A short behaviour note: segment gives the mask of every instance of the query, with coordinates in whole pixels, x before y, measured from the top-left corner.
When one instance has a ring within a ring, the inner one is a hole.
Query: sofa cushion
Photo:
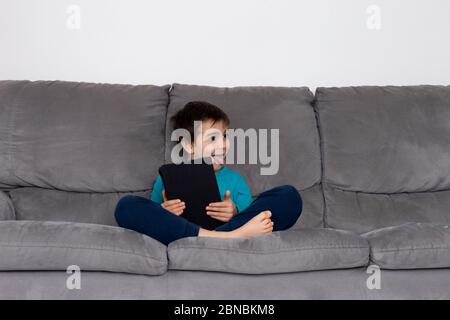
[[[450,155],[450,86],[438,86],[368,87],[330,88],[318,88],[316,108],[319,112],[324,156],[324,178],[326,182],[342,189],[378,193],[415,192],[422,191],[438,191],[450,188],[450,173],[448,163]]]
[[[326,204],[325,218],[326,226],[362,232],[409,222],[421,222],[446,223],[450,221],[450,212],[448,208],[450,201],[450,101],[450,86],[427,86],[407,86],[323,88],[317,88],[315,106],[318,116],[323,162],[323,181]]]
[[[5,192],[1,191],[0,192],[0,221],[5,220],[15,220],[15,212],[13,204],[10,198]]]
[[[4,271],[15,270],[65,270],[72,265],[78,265],[82,271],[105,271],[152,275],[159,275],[165,273],[167,269],[167,263],[166,246],[151,238],[136,232],[117,227],[81,223],[59,222],[15,221],[1,221],[0,226],[0,270]]]
[[[391,269],[409,269],[432,268],[450,268],[450,230],[449,225],[436,224],[432,223],[409,223],[398,226],[389,227],[369,232],[363,235],[369,241],[371,248],[371,252],[370,256],[372,262],[382,268]]]
[[[164,161],[164,132],[169,86],[101,84],[59,81],[0,81],[0,186],[32,186],[69,191],[86,192],[123,192],[145,190],[155,181],[158,168]]]
[[[230,239],[201,237],[194,237],[184,238],[170,243],[168,247],[169,269],[215,271],[246,274],[259,274],[280,273],[315,270],[353,268],[367,265],[369,258],[369,245],[365,239],[348,231],[325,229],[320,228],[316,229],[308,229],[279,231],[255,237]]]
[[[149,198],[150,191],[131,192],[123,193],[119,192],[109,193],[82,193],[31,187],[21,187],[10,191],[10,196],[15,208],[16,218],[18,220],[53,221],[61,221],[91,223],[95,223],[114,226],[117,226],[114,215],[115,208],[120,198],[128,194],[132,194]]]
[[[171,141],[172,128],[170,121],[170,117],[183,107],[187,102],[195,100],[207,101],[217,105],[227,113],[231,121],[230,128],[247,130],[252,129],[268,129],[268,140],[270,140],[271,129],[279,129],[279,165],[278,172],[274,175],[261,175],[261,169],[270,166],[261,163],[259,155],[257,164],[249,164],[249,142],[246,147],[246,164],[239,164],[229,165],[230,169],[235,170],[242,174],[249,186],[254,196],[264,191],[279,185],[289,184],[294,186],[300,191],[307,190],[304,201],[304,209],[300,218],[302,226],[313,227],[323,226],[323,197],[320,184],[321,176],[321,165],[318,129],[312,104],[314,96],[307,87],[274,87],[264,86],[230,87],[220,87],[176,84],[170,90],[170,103],[168,109],[166,131],[166,161],[171,162],[171,152],[175,143]],[[269,142],[268,155],[274,155],[274,149]],[[256,141],[253,145],[259,145]]]

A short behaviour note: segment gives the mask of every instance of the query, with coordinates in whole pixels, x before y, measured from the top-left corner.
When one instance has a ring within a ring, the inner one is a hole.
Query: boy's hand
[[[233,203],[231,199],[230,192],[231,191],[227,190],[224,197],[224,200],[221,202],[210,203],[206,208],[207,212],[207,214],[211,217],[224,222],[228,222],[237,212],[237,208],[236,207]]]
[[[183,212],[185,208],[185,203],[180,200],[181,199],[167,200],[167,198],[165,192],[165,190],[163,190],[162,193],[164,202],[160,205],[164,208],[174,214],[178,216],[180,216]]]

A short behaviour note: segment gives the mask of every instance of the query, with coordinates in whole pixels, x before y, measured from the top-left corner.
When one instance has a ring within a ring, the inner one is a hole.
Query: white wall
[[[336,86],[374,84],[378,85],[437,84],[450,84],[450,0],[444,0],[170,0],[0,0],[0,79],[50,79],[118,83],[147,84],[186,83],[225,86],[248,85],[301,86]],[[369,5],[377,5],[381,10],[381,30],[368,29],[367,21],[371,15],[366,12]],[[81,29],[72,29],[66,25],[76,26],[76,14],[65,12],[72,3],[81,9]]]

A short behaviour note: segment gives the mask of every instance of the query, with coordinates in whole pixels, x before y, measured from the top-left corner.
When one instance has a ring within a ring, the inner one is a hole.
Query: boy
[[[207,102],[199,101],[193,101],[186,104],[184,108],[174,115],[171,119],[174,129],[185,129],[189,132],[191,137],[198,137],[193,141],[188,141],[182,137],[180,142],[184,150],[193,158],[194,154],[211,155],[212,162],[221,196],[223,201],[209,204],[206,209],[209,216],[225,223],[214,230],[207,230],[183,218],[183,213],[185,206],[183,199],[166,200],[164,188],[160,175],[156,180],[150,199],[133,195],[128,195],[121,198],[118,203],[115,210],[115,217],[118,225],[147,235],[167,245],[171,242],[181,238],[194,236],[231,238],[248,237],[287,229],[294,225],[302,212],[302,200],[300,195],[294,187],[287,185],[274,188],[262,193],[253,201],[250,190],[242,176],[238,173],[229,169],[225,165],[226,154],[229,147],[229,142],[225,134],[230,122],[228,117],[220,108]],[[194,136],[194,121],[202,121],[201,132]]]

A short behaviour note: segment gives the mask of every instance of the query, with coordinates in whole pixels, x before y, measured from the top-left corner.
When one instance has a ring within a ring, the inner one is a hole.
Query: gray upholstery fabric
[[[168,294],[167,285],[168,280],[167,273],[157,276],[153,276],[119,273],[105,272],[81,271],[80,278],[80,289],[68,289],[66,284],[69,276],[65,271],[22,271],[20,272],[0,272],[0,299],[17,300],[22,299],[35,300],[50,299],[54,300],[105,299],[167,299]]]
[[[372,273],[367,273],[367,268],[300,272],[292,273],[261,275],[246,275],[225,273],[192,271],[179,271],[169,270],[166,274],[168,278],[168,285],[169,299],[216,299],[220,300],[237,299],[450,299],[450,269],[418,270],[381,270],[380,276],[380,289],[371,289],[367,288],[367,282]]]
[[[381,228],[390,226],[401,225],[407,222],[432,222],[444,224],[450,223],[450,216],[449,212],[450,204],[450,190],[430,192],[383,194],[375,194],[371,193],[347,191],[334,188],[325,184],[324,187],[324,192],[327,205],[325,219],[328,226],[338,227],[354,231],[358,233],[362,233]]]
[[[218,105],[229,115],[231,122],[230,128],[241,128],[245,130],[250,128],[261,129],[280,129],[280,159],[278,175],[260,175],[260,168],[267,166],[259,164],[230,165],[230,169],[235,169],[243,175],[250,187],[254,195],[278,185],[290,184],[301,190],[308,188],[320,182],[321,169],[318,132],[312,105],[313,95],[308,88],[266,87],[243,87],[225,88],[205,86],[174,84],[170,94],[170,102],[167,116],[167,120],[188,102],[194,100],[204,100]],[[172,129],[168,122],[166,133],[166,161],[170,161],[170,154],[173,144],[170,140]]]
[[[431,268],[450,268],[450,230],[449,225],[444,225],[429,223],[408,223],[400,226],[389,227],[378,230],[372,231],[364,235],[370,243],[371,247],[371,261],[382,268],[391,269],[408,269]]]
[[[450,200],[450,132],[450,86],[368,87],[329,88],[318,88],[316,95],[317,100],[315,106],[319,123],[323,164],[323,182],[325,190],[325,221],[327,226],[363,232],[379,228],[413,221],[441,223],[450,219],[448,204]]]
[[[97,84],[59,81],[0,81],[0,187],[23,186],[32,186],[78,192],[121,192],[136,191],[148,189],[155,179],[159,165],[164,162],[164,132],[169,86]]]
[[[11,155],[9,141],[13,124],[13,118],[12,116],[15,104],[12,101],[16,100],[21,91],[21,87],[10,81],[0,81],[0,190],[8,190],[15,187],[16,183],[5,178],[10,175],[9,170],[11,164]]]
[[[327,229],[318,229],[286,230],[249,238],[224,239],[218,238],[196,237],[184,238],[170,243],[168,247],[169,269],[215,271],[249,274],[262,274],[331,269],[360,267],[367,264],[369,260],[369,246],[365,239],[347,231]]]
[[[9,191],[16,211],[17,220],[56,221],[65,221],[74,222],[95,223],[114,226],[117,226],[114,216],[114,210],[119,199],[127,194],[132,194],[149,198],[150,190],[140,192],[114,193],[81,193],[30,187],[23,187]]]
[[[3,220],[15,220],[15,212],[13,204],[11,200],[8,195],[4,192],[0,191],[0,221]]]
[[[319,112],[324,146],[324,178],[326,182],[341,189],[377,193],[418,192],[421,191],[438,191],[450,188],[449,162],[450,158],[450,87],[430,86],[389,87],[320,88],[317,91],[317,108]]]
[[[163,274],[167,269],[167,263],[166,246],[151,238],[132,231],[116,227],[91,224],[63,222],[11,221],[0,221],[0,270],[65,270],[71,265],[78,265],[82,271],[106,271],[153,275]]]
[[[290,228],[291,229],[316,228],[324,226],[323,219],[323,198],[322,194],[321,185],[315,185],[310,188],[300,191],[302,199],[303,206],[301,214],[295,225]]]
[[[227,300],[236,299],[240,300],[263,299],[450,299],[450,269],[394,270],[381,270],[381,289],[369,289],[366,284],[371,274],[367,273],[365,268],[259,275],[247,275],[216,272],[170,270],[161,276],[151,276],[104,272],[81,272],[81,290],[69,290],[66,286],[66,281],[69,275],[63,271],[17,272],[0,272],[0,299],[204,299]]]

